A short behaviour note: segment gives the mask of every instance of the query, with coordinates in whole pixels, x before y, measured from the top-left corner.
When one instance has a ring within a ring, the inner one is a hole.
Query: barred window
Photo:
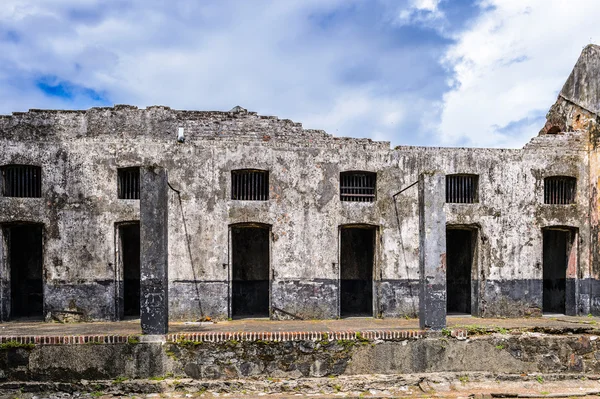
[[[139,167],[133,167],[129,168],[122,168],[118,169],[118,199],[132,199],[136,200],[140,199],[140,171]]]
[[[257,201],[265,201],[269,199],[269,172],[264,170],[243,169],[241,170],[233,170],[231,173],[231,199],[234,200]]]
[[[366,202],[373,202],[376,197],[376,173],[359,171],[350,171],[340,173],[340,200],[343,201]]]
[[[41,197],[41,167],[28,165],[7,165],[2,167],[2,182],[3,180],[2,191],[4,197]]]
[[[551,177],[544,178],[544,204],[557,204],[562,205],[575,203],[576,183],[576,178],[565,176],[555,176]]]
[[[446,175],[446,203],[474,203],[478,202],[478,175],[459,174],[455,175]]]

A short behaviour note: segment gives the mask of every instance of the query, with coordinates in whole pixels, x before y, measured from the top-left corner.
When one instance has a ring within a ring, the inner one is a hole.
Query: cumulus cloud
[[[439,15],[438,2],[431,0],[410,1],[312,0],[209,1],[205,2],[163,1],[106,2],[97,0],[55,0],[47,2],[28,0],[5,0],[0,12],[0,114],[31,108],[78,108],[125,103],[143,106],[160,104],[182,109],[208,109],[227,110],[238,104],[250,110],[296,120],[311,128],[319,128],[340,136],[369,137],[414,145],[423,137],[422,123],[430,121],[431,105],[437,101],[445,86],[445,73],[438,60],[448,42],[427,28],[422,33],[417,13]],[[414,19],[399,26],[390,20],[390,15],[400,15],[405,10],[413,14]]]
[[[545,121],[545,114],[555,100],[584,46],[590,42],[600,42],[600,28],[596,16],[600,11],[600,3],[594,0],[580,0],[572,2],[540,0],[491,0],[480,3],[482,13],[469,28],[457,35],[455,44],[449,47],[442,61],[451,73],[450,90],[443,95],[443,110],[437,131],[439,140],[446,145],[486,146],[499,147],[520,147],[539,132]]]
[[[254,1],[210,0],[201,2],[148,0],[127,2],[91,0],[4,0],[0,13],[0,114],[36,108],[84,108],[124,103],[142,107],[159,104],[181,109],[228,110],[238,104],[257,113],[296,120],[311,128],[322,129],[339,136],[365,137],[412,145],[520,146],[542,127],[543,117],[582,48],[599,31],[593,18],[600,7],[594,0],[573,2],[549,1],[485,0],[475,4],[445,0],[258,0]]]

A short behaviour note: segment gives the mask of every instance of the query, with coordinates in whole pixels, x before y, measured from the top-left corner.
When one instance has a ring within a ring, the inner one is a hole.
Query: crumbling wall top
[[[166,106],[152,106],[142,109],[135,106],[118,104],[112,107],[97,107],[86,110],[50,110],[32,109],[27,112],[15,112],[11,115],[0,115],[0,138],[12,138],[17,140],[36,139],[53,139],[94,138],[103,136],[144,137],[162,139],[177,135],[178,129],[183,128],[186,140],[221,140],[234,141],[238,140],[263,142],[280,141],[309,141],[314,145],[323,144],[366,145],[389,150],[389,142],[378,142],[366,139],[335,137],[321,130],[303,128],[302,124],[288,119],[280,119],[275,116],[264,116],[237,106],[229,111],[174,110]]]

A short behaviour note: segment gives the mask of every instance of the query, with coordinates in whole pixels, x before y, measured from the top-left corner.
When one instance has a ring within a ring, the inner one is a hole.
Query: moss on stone
[[[24,344],[13,340],[14,341],[8,341],[4,343],[0,344],[0,350],[6,350],[16,348],[26,349],[30,350],[34,348],[35,348],[35,344],[31,343]]]

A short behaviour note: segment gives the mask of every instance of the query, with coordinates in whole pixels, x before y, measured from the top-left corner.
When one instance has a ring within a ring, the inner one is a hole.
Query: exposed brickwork
[[[261,341],[276,342],[299,341],[318,341],[327,340],[331,341],[344,340],[371,340],[388,341],[427,338],[428,332],[420,330],[378,330],[358,331],[350,330],[348,331],[326,331],[288,332],[209,332],[169,334],[165,336],[167,342],[189,341],[219,343],[233,340],[238,341]],[[137,341],[140,335],[78,335],[74,336],[0,336],[0,344],[11,342],[22,344],[51,345],[96,344],[116,344],[127,343],[132,339]],[[458,330],[458,334],[452,331],[453,338],[466,337],[466,330]]]
[[[464,329],[455,329],[451,330],[451,337],[461,340],[469,338],[468,337],[468,330]]]
[[[20,344],[53,345],[86,344],[115,344],[128,342],[129,338],[136,338],[139,336],[115,335],[82,335],[78,336],[4,336],[0,337],[0,345],[9,342],[16,342]]]
[[[382,331],[337,331],[321,332],[317,331],[301,332],[217,332],[195,333],[171,334],[167,335],[167,341],[172,342],[176,342],[182,340],[187,340],[197,342],[221,342],[233,340],[238,341],[260,341],[281,342],[290,341],[355,340],[365,339],[372,340],[389,340],[412,339],[418,339],[426,337],[427,332],[418,330],[386,330]]]

